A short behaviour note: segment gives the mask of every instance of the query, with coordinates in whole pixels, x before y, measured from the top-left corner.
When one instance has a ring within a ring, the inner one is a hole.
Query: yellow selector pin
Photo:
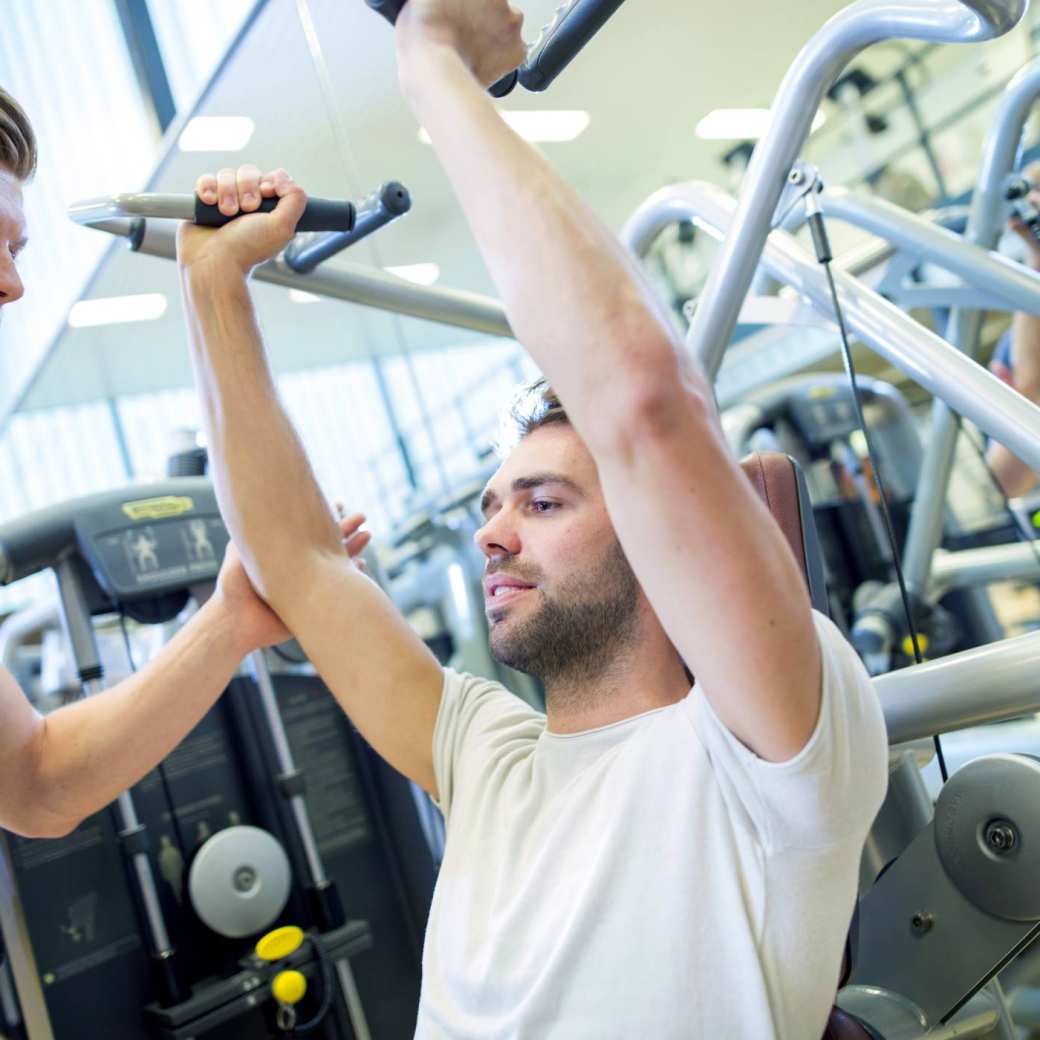
[[[279,972],[272,982],[272,994],[280,1005],[294,1006],[305,996],[307,989],[307,980],[301,972],[289,969]]]
[[[902,640],[902,649],[904,654],[908,657],[914,657],[914,645],[912,637],[908,635]],[[918,633],[917,637],[918,645],[922,658],[928,652],[929,644],[929,640],[926,634],[922,633]]]
[[[306,994],[308,986],[306,978],[300,971],[286,968],[275,975],[271,984],[271,992],[278,1005],[276,1023],[283,1033],[291,1033],[296,1025],[295,1005],[301,1001]],[[267,933],[256,944],[255,953],[262,960],[273,963],[286,958],[300,948],[306,938],[304,932],[297,926],[285,926]]]
[[[286,926],[274,930],[263,936],[256,944],[255,953],[260,959],[272,963],[282,959],[294,953],[303,944],[305,937],[303,930],[295,926]]]

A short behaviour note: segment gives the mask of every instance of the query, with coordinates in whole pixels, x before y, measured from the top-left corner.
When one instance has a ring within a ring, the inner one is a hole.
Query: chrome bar
[[[872,680],[883,709],[890,743],[898,744],[928,736],[1016,718],[1040,711],[1040,631],[1027,634],[879,676]]]
[[[937,550],[932,564],[930,588],[933,596],[941,595],[952,589],[975,587],[1001,581],[1040,581],[1040,542],[1016,542],[956,551]]]
[[[68,215],[73,221],[82,225],[95,225],[100,222],[118,218],[151,217],[192,221],[195,211],[195,197],[189,194],[125,193],[108,196],[101,196],[75,202],[68,208]]]
[[[513,336],[502,304],[493,298],[461,290],[420,286],[371,267],[355,264],[339,263],[334,267],[320,268],[306,275],[295,272],[280,258],[258,265],[252,276],[258,280],[430,321],[506,338]],[[115,218],[92,225],[97,229],[130,239],[139,253],[172,260],[176,260],[175,225],[150,220]]]

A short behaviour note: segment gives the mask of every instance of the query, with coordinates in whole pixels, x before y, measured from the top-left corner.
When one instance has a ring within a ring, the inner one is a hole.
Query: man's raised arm
[[[253,266],[277,254],[291,238],[307,198],[283,170],[262,177],[254,166],[201,179],[196,189],[206,202],[218,202],[225,213],[248,212],[217,232],[182,224],[178,239],[178,252],[196,382],[200,392],[214,480],[222,512],[256,588],[298,638],[333,693],[369,742],[396,768],[436,795],[432,761],[432,736],[443,682],[440,666],[378,587],[353,567],[341,545],[338,530],[274,386],[246,282]],[[277,194],[281,201],[271,214],[253,213],[262,198]]]
[[[666,631],[697,677],[718,715],[733,733],[764,758],[782,761],[803,748],[814,727],[820,704],[820,658],[803,578],[777,527],[727,451],[715,415],[710,386],[693,366],[679,362],[681,343],[630,256],[547,162],[507,126],[482,88],[524,59],[519,16],[502,0],[409,0],[398,17],[395,34],[401,86],[449,177],[518,336],[558,392],[570,418],[596,459],[611,518],[627,555]]]

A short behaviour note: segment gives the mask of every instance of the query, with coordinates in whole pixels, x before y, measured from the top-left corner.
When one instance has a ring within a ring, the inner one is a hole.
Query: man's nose
[[[22,297],[25,289],[13,258],[9,255],[0,258],[0,306],[15,302]]]
[[[520,541],[516,526],[507,515],[507,510],[503,509],[496,513],[475,533],[474,538],[477,546],[486,557],[492,558],[498,555],[517,555],[520,550]]]

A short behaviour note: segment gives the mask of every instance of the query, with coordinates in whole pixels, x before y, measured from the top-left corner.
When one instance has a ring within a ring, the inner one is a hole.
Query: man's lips
[[[534,587],[530,584],[504,574],[490,576],[485,583],[485,602],[489,605],[495,605],[508,602]]]

